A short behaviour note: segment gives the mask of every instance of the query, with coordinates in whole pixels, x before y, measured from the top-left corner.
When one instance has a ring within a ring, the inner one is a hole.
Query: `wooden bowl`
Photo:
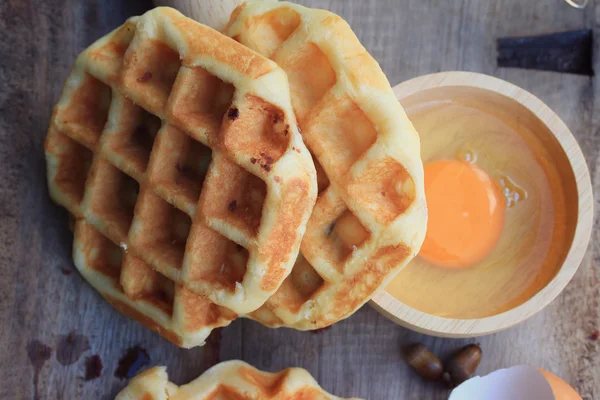
[[[593,198],[589,172],[581,150],[574,137],[562,120],[539,99],[528,92],[508,82],[482,74],[466,72],[444,72],[418,77],[398,85],[393,89],[399,101],[404,105],[435,99],[452,98],[457,92],[504,109],[503,111],[518,116],[519,123],[528,124],[553,158],[570,199],[567,203],[569,234],[566,256],[557,272],[544,287],[531,297],[515,307],[496,315],[472,319],[457,319],[441,317],[420,311],[403,303],[384,290],[379,291],[369,303],[382,314],[398,324],[423,333],[445,337],[473,337],[497,332],[520,323],[545,307],[563,290],[578,268],[587,249],[593,222]]]

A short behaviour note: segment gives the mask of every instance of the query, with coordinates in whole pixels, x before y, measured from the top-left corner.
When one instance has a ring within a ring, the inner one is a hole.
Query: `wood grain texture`
[[[428,337],[397,326],[366,306],[352,317],[319,334],[298,332],[286,329],[267,329],[252,321],[239,320],[222,330],[222,337],[203,349],[181,350],[123,316],[107,304],[75,271],[70,256],[72,240],[63,210],[50,203],[45,182],[45,165],[42,146],[52,107],[77,53],[128,17],[150,7],[150,1],[5,0],[0,3],[0,177],[0,371],[3,380],[0,397],[13,399],[112,398],[126,382],[113,376],[118,360],[127,347],[139,344],[148,350],[153,365],[167,365],[173,382],[181,383],[191,380],[219,359],[241,358],[259,368],[273,371],[290,366],[306,367],[327,390],[338,395],[380,399],[446,399],[447,390],[420,381],[399,358],[399,346],[410,341],[423,341],[442,356],[468,341]],[[302,0],[301,4],[328,9],[346,18],[368,50],[377,58],[392,84],[427,73],[456,69],[481,72],[505,79],[537,95],[565,121],[582,146],[591,173],[596,199],[600,198],[600,87],[596,78],[542,72],[495,68],[495,39],[500,36],[536,34],[588,27],[600,35],[600,2],[594,1],[583,11],[573,9],[557,0],[526,2],[519,0],[397,0]],[[529,364],[545,368],[570,382],[585,400],[600,399],[600,341],[592,342],[586,337],[600,326],[600,205],[596,201],[595,228],[591,244],[582,265],[564,292],[546,309],[515,328],[480,339],[484,354],[479,373],[518,364]],[[57,342],[72,329],[89,338],[90,348],[73,364],[64,366],[57,361]],[[101,379],[83,381],[85,357],[99,353],[105,365]],[[40,365],[36,396],[34,364]],[[42,363],[46,355],[40,342],[51,348],[48,360]],[[28,350],[39,358],[35,364],[29,360]],[[595,70],[600,72],[600,58],[596,58]]]

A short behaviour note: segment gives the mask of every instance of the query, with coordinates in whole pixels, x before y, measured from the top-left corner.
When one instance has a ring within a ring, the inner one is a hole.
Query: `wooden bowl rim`
[[[528,300],[515,308],[493,316],[475,319],[456,319],[439,317],[419,311],[401,302],[383,290],[376,293],[369,303],[383,315],[398,324],[419,332],[437,336],[458,338],[479,336],[494,333],[511,327],[525,320],[544,308],[559,295],[573,277],[585,255],[591,234],[593,222],[593,196],[589,171],[583,154],[575,138],[566,125],[547,105],[534,95],[519,87],[506,81],[485,74],[457,71],[451,71],[420,76],[399,84],[393,88],[396,97],[400,100],[422,91],[444,87],[458,86],[476,88],[490,91],[513,100],[533,113],[548,129],[558,141],[569,162],[576,183],[578,199],[577,224],[568,253],[558,273],[545,287]]]

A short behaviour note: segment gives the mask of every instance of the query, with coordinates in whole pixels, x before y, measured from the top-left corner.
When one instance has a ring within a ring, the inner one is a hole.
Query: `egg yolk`
[[[463,161],[445,160],[432,162],[425,165],[425,192],[429,213],[428,229],[419,256],[438,266],[450,268],[462,268],[470,266],[485,258],[495,247],[502,232],[504,221],[505,202],[498,186],[487,173],[474,165]]]

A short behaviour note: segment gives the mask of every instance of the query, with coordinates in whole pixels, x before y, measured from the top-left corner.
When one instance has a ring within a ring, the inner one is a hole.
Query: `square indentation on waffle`
[[[310,111],[324,96],[335,84],[337,80],[336,74],[327,57],[317,45],[309,42],[290,55],[283,51],[274,54],[273,60],[278,63],[287,74],[290,86],[290,90],[293,107],[301,127]]]
[[[384,158],[373,161],[366,159],[363,165],[358,166],[356,175],[352,173],[348,183],[348,193],[358,206],[368,211],[378,223],[388,224],[407,209],[414,201],[416,194],[416,188],[412,178],[401,164],[388,156]]]
[[[326,283],[319,274],[304,257],[302,254],[300,254],[291,273],[286,279],[276,294],[275,300],[282,299],[281,305],[293,312],[297,313],[299,309],[315,295],[315,293]]]
[[[319,274],[327,281],[338,281],[346,271],[344,269],[352,255],[357,251],[362,249],[364,243],[371,237],[371,233],[335,192],[331,188],[320,195],[308,225],[301,249],[302,254],[309,260],[319,259],[323,261],[318,269]]]
[[[54,175],[51,179],[57,190],[57,199],[61,199],[61,203],[73,213],[77,213],[76,209],[81,203],[84,197],[85,183],[92,163],[93,153],[89,149],[63,134],[54,126],[50,126],[49,132],[46,143],[46,147],[49,157],[49,168]]]
[[[233,319],[237,318],[237,314],[229,309],[220,306],[210,301],[208,297],[204,296],[198,295],[182,286],[176,285],[175,296],[174,318],[183,331],[192,332],[200,330],[204,330],[208,336],[207,330],[228,325]]]
[[[107,156],[120,168],[139,179],[146,170],[155,139],[161,126],[161,119],[136,105],[130,100],[119,94],[113,100],[113,105],[111,109],[110,123],[105,131],[105,138],[108,149]]]
[[[246,45],[269,59],[280,45],[289,38],[301,22],[301,15],[291,8],[283,7],[256,16],[250,17],[246,25],[248,30],[244,33]],[[240,38],[234,37],[235,40],[240,41]]]
[[[169,101],[168,112],[173,123],[182,128],[197,139],[206,142],[208,136],[218,134],[223,118],[231,103],[234,91],[233,85],[223,81],[202,68],[198,67],[193,68],[181,67],[173,88],[172,95]]]
[[[136,254],[172,280],[177,281],[178,276],[181,269],[187,241],[192,223],[190,216],[173,206],[157,195],[149,188],[142,190],[136,212],[136,216],[130,237],[131,242],[137,253]]]
[[[247,250],[219,233],[211,229],[201,222],[196,222],[192,228],[188,245],[185,263],[187,269],[185,279],[193,290],[200,293],[212,293],[215,288],[232,292],[236,290],[237,284],[242,282],[245,273],[249,255]]]
[[[108,114],[112,96],[112,92],[111,88],[97,79],[86,73],[82,73],[82,82],[77,82],[77,87],[69,96],[66,104],[59,103],[57,109],[57,113],[55,121],[59,129],[90,149],[94,149],[101,135],[108,118]],[[71,84],[68,80],[67,85]]]
[[[230,161],[223,155],[218,153],[213,155],[213,163],[206,178],[205,190],[202,194],[199,205],[208,222],[210,227],[229,237],[233,240],[247,247],[257,233],[261,220],[264,202],[267,192],[266,184],[259,178]],[[221,178],[227,176],[227,181]]]
[[[246,95],[240,107],[234,107],[228,110],[225,124],[218,138],[223,149],[234,157],[241,155],[248,158],[253,164],[258,164],[265,172],[270,172],[272,164],[279,160],[288,147],[290,128],[284,121],[283,112],[271,104],[253,95]]]
[[[370,235],[368,231],[354,214],[350,210],[346,210],[337,218],[326,227],[324,232],[325,236],[321,245],[318,250],[321,256],[327,256],[333,266],[337,269],[339,273],[343,273],[343,266],[346,260],[368,239]]]
[[[125,94],[135,102],[156,115],[163,115],[164,108],[181,65],[179,53],[160,40],[136,36],[125,56],[123,64],[122,86]]]
[[[161,131],[157,139],[156,150],[153,155],[152,169],[150,173],[150,180],[156,192],[180,209],[193,216],[196,211],[196,207],[212,157],[212,150],[171,125],[166,125]]]
[[[123,254],[121,249],[91,225],[80,219],[77,223],[75,232],[76,238],[76,242],[80,243],[82,252],[84,257],[85,268],[95,271],[112,280],[116,287],[119,283],[119,279],[121,274],[123,259]],[[77,266],[81,269],[81,264]]]
[[[172,315],[175,290],[174,282],[156,271],[149,265],[140,259],[135,257],[130,254],[126,254],[124,258],[123,269],[120,278],[121,285],[126,296],[133,301],[145,301],[150,303],[170,316]]]
[[[95,160],[91,174],[89,189],[91,198],[89,212],[93,215],[93,219],[100,221],[101,229],[105,235],[110,236],[116,243],[125,242],[130,227],[133,219],[135,206],[139,195],[140,187],[138,182],[104,159],[100,158]]]
[[[88,56],[90,63],[89,68],[91,73],[112,85],[118,85],[119,76],[126,50],[129,46],[135,34],[135,23],[128,21],[104,40],[99,41],[88,50]]]
[[[366,152],[375,142],[377,137],[376,129],[363,111],[358,107],[356,103],[346,96],[337,99],[330,95],[326,102],[328,106],[318,110],[317,114],[312,119],[311,124],[303,130],[305,140],[315,157],[319,159],[324,169],[330,177],[339,177],[344,175],[362,154]]]

